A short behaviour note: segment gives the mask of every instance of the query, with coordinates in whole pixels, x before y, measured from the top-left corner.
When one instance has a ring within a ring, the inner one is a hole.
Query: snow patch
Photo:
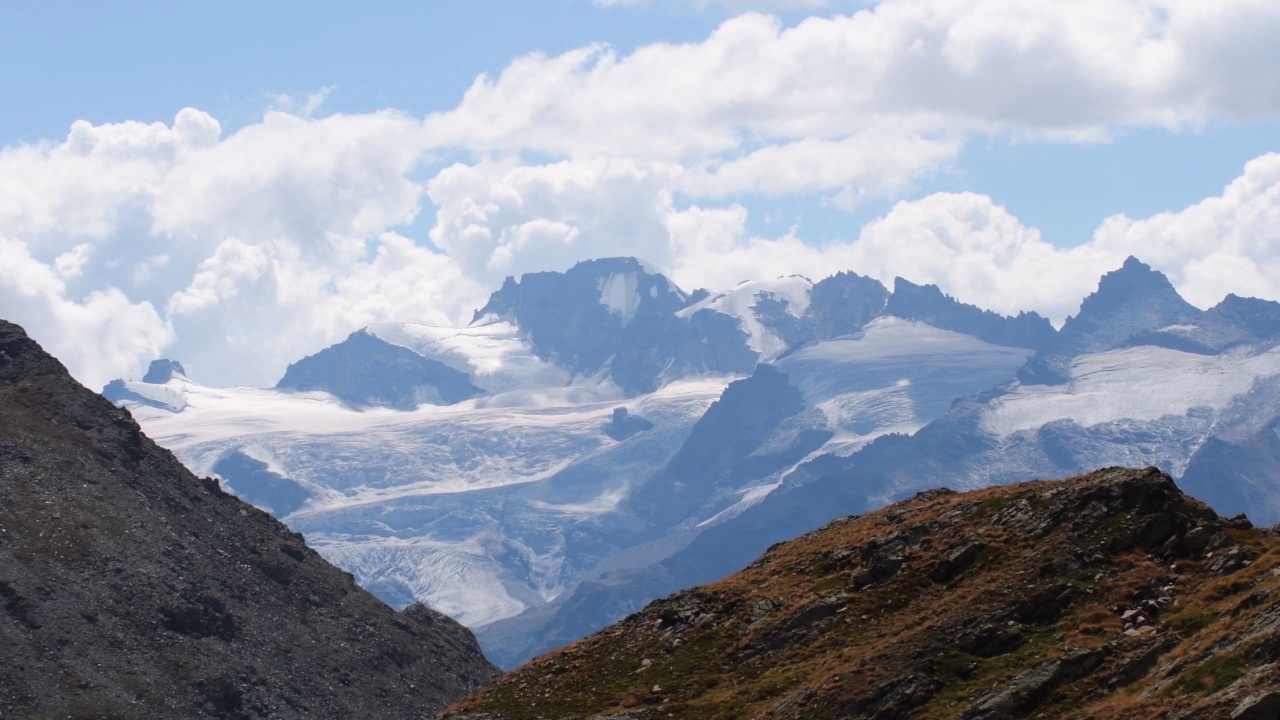
[[[184,410],[187,405],[185,389],[190,382],[183,376],[175,373],[174,377],[164,384],[153,384],[136,380],[123,382],[124,386],[127,390],[152,402],[173,413],[178,413]],[[131,402],[127,400],[124,404],[132,410],[140,404],[136,400]]]
[[[492,394],[511,391],[566,386],[572,377],[568,371],[537,356],[516,325],[492,316],[486,316],[482,321],[465,328],[438,327],[408,323],[382,323],[368,326],[367,331],[387,343],[403,347],[470,376],[473,383]]]
[[[776,482],[742,489],[736,492],[742,497],[732,505],[717,513],[711,517],[697,524],[699,528],[708,527],[740,515],[751,507],[757,504],[782,484],[780,480]]]
[[[1033,351],[990,344],[968,335],[940,329],[920,322],[893,317],[877,318],[855,336],[823,341],[799,349],[776,363],[803,394],[807,405],[822,412],[833,435],[822,451],[848,455],[887,433],[911,434],[948,411],[955,398],[967,396],[1011,380]]]
[[[790,276],[768,281],[747,281],[728,291],[711,296],[684,308],[677,312],[678,317],[686,318],[703,309],[709,309],[738,318],[748,337],[749,346],[758,353],[762,362],[770,362],[787,350],[787,344],[762,322],[756,311],[756,306],[762,298],[773,297],[785,303],[787,313],[797,318],[803,317],[809,306],[812,282],[801,276]]]
[[[641,295],[637,292],[638,278],[636,272],[615,273],[598,281],[598,286],[600,293],[599,301],[615,314],[620,315],[624,324],[628,324],[633,319],[641,304]]]
[[[1064,385],[1017,385],[1007,394],[994,400],[983,414],[981,426],[984,431],[1002,437],[1060,420],[1071,420],[1086,428],[1114,421],[1153,421],[1164,417],[1185,415],[1193,408],[1223,409],[1251,390],[1257,381],[1280,374],[1280,347],[1254,356],[1243,350],[1208,356],[1153,346],[1142,346],[1080,356],[1072,364],[1069,382]]]

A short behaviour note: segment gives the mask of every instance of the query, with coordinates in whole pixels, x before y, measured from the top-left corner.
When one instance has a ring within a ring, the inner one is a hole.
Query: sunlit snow
[[[942,330],[920,322],[884,316],[873,321],[858,335],[815,343],[791,354],[776,363],[803,393],[808,404],[821,410],[835,435],[822,451],[846,454],[887,433],[912,433],[947,412],[954,400],[1010,380],[1032,351],[1025,349],[989,344],[968,335]]]
[[[806,278],[799,276],[789,276],[772,280],[743,282],[731,290],[710,296],[679,311],[677,316],[688,317],[701,310],[708,309],[724,313],[739,319],[743,329],[748,335],[750,347],[760,354],[761,361],[768,362],[776,358],[787,349],[785,341],[762,324],[754,308],[762,297],[772,296],[785,302],[787,313],[796,317],[802,317],[809,306],[813,283]]]
[[[436,360],[456,370],[470,375],[473,383],[490,393],[501,393],[516,390],[562,387],[568,384],[570,376],[567,371],[538,357],[514,324],[490,317],[464,328],[437,327],[410,323],[385,323],[368,326],[368,331],[386,342],[408,348],[425,357]]]
[[[1141,346],[1081,356],[1072,364],[1070,381],[1063,385],[1019,385],[993,402],[982,418],[982,430],[1001,437],[1020,431],[1034,429],[1057,420],[1072,420],[1085,428],[1120,420],[1151,421],[1170,416],[1184,415],[1193,408],[1203,407],[1221,410],[1249,391],[1259,379],[1280,374],[1280,347],[1254,356],[1243,350],[1213,356],[1190,353],[1154,346]]]
[[[624,324],[630,323],[638,310],[641,302],[641,297],[637,291],[638,278],[635,272],[613,273],[599,280],[600,302],[622,318]]]

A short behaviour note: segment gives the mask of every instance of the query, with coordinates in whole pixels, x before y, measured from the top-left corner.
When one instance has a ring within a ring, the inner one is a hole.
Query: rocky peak
[[[807,315],[812,318],[814,338],[821,339],[838,337],[855,333],[884,311],[889,298],[889,291],[877,280],[850,272],[840,272],[817,282],[813,287]]]
[[[926,323],[939,328],[972,335],[989,343],[1039,350],[1049,346],[1053,342],[1056,332],[1048,320],[1035,312],[1023,312],[1014,317],[1008,317],[961,302],[945,294],[935,285],[918,285],[900,277],[895,279],[893,294],[888,298],[885,314]]]
[[[754,358],[735,319],[702,312],[688,318],[679,318],[675,313],[689,304],[689,296],[667,278],[635,258],[608,258],[580,262],[565,272],[526,273],[518,280],[509,277],[483,308],[476,311],[473,323],[492,317],[513,322],[530,341],[537,355],[580,375],[592,376],[605,373],[629,394],[652,391],[664,380],[691,372],[747,372],[754,366]]]
[[[521,718],[710,718],[721,717],[964,718],[968,720],[1026,717],[1132,718],[1271,717],[1280,701],[1275,667],[1280,658],[1280,575],[1269,556],[1280,549],[1280,536],[1254,528],[1242,517],[1225,519],[1179,490],[1160,470],[1112,468],[1057,482],[1029,482],[965,493],[934,489],[867,515],[839,519],[821,530],[775,546],[744,571],[714,584],[675,594],[568,648],[543,656],[489,686],[445,716],[454,720]]]
[[[539,313],[554,311],[554,301],[584,304],[576,311],[599,310],[595,314],[614,315],[619,324],[626,325],[641,311],[671,313],[688,303],[688,296],[666,277],[638,259],[630,257],[615,257],[580,261],[565,272],[547,272],[527,273],[518,280],[509,276],[483,307],[474,313],[473,322],[492,316],[515,322],[531,332],[536,328],[544,329]]]
[[[1112,349],[1132,344],[1132,338],[1171,327],[1196,327],[1201,323],[1203,312],[1186,302],[1178,293],[1164,274],[1130,255],[1119,269],[1106,273],[1100,280],[1097,290],[1083,300],[1078,315],[1067,319],[1052,350],[1054,354],[1071,354]]]
[[[158,359],[152,361],[141,381],[152,384],[163,384],[176,376],[186,377],[186,372],[180,362],[167,359]]]
[[[1222,321],[1244,329],[1256,339],[1270,339],[1280,336],[1280,303],[1273,301],[1228,294],[1219,304],[1208,310],[1206,314]]]
[[[9,717],[140,718],[232,718],[409,717],[430,714],[494,675],[468,630],[423,606],[397,613],[355,585],[350,575],[331,566],[277,520],[221,490],[216,479],[196,479],[169,453],[144,436],[127,411],[84,388],[17,326],[0,320],[0,648],[0,714]]]
[[[341,343],[328,347],[289,366],[275,389],[290,391],[326,391],[353,408],[389,407],[401,410],[411,410],[422,404],[451,405],[484,393],[472,383],[469,376],[436,360],[424,357],[407,348],[391,344],[365,330],[358,330]]]

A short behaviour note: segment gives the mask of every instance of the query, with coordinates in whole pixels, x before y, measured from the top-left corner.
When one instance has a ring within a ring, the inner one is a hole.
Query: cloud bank
[[[463,322],[505,275],[565,267],[583,258],[632,253],[648,258],[685,287],[724,288],[744,279],[800,272],[816,279],[847,268],[890,282],[895,275],[937,284],[960,299],[1004,312],[1033,308],[1061,321],[1102,274],[1133,253],[1167,273],[1191,302],[1209,306],[1228,291],[1280,299],[1280,154],[1257,157],[1221,194],[1174,213],[1145,218],[1108,217],[1080,247],[1056,248],[987,196],[961,192],[912,197],[914,184],[948,166],[972,138],[995,136],[1033,142],[1101,142],[1118,129],[1151,126],[1187,133],[1211,121],[1274,121],[1280,114],[1280,86],[1257,79],[1280,76],[1280,22],[1269,2],[1030,2],[890,0],[847,16],[809,18],[792,27],[761,13],[733,17],[700,43],[649,45],[623,57],[606,46],[517,58],[495,77],[480,76],[455,108],[418,119],[395,111],[319,116],[325,90],[228,134],[207,112],[185,108],[169,123],[73,123],[65,139],[0,148],[0,316],[22,323],[91,387],[117,376],[136,376],[154,356],[175,355],[203,382],[272,385],[289,363],[370,322],[396,319],[448,325]],[[808,243],[801,230],[760,238],[747,231],[752,205],[762,197],[819,197],[835,207],[852,207],[870,196],[897,200],[887,213],[835,242]]]

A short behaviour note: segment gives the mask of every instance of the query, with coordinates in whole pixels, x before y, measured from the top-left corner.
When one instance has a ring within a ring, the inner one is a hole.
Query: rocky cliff
[[[574,645],[538,658],[472,696],[444,716],[452,720],[496,720],[504,718],[950,718],[974,720],[1020,717],[1085,718],[1274,718],[1280,715],[1280,538],[1273,531],[1254,529],[1244,517],[1225,519],[1183,493],[1160,471],[1113,468],[1062,481],[1028,482],[962,494],[935,489],[867,515],[842,519],[801,538],[775,546],[745,570],[723,581],[673,595]]]
[[[428,715],[489,679],[496,671],[482,656],[470,632],[448,618],[417,604],[398,614],[355,585],[348,574],[332,567],[271,516],[221,491],[215,480],[195,478],[168,452],[146,438],[127,412],[81,386],[18,327],[0,320],[0,649],[0,717],[116,718],[195,717],[244,718],[398,718]]]

